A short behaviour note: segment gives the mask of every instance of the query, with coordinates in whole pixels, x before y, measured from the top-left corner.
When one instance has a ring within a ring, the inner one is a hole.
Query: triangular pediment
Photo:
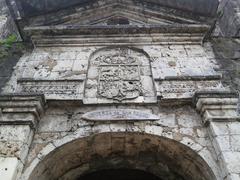
[[[105,14],[102,16],[93,17],[88,19],[86,20],[88,21],[80,21],[77,19],[70,20],[63,23],[60,25],[86,25],[99,26],[118,25],[118,26],[123,25],[145,25],[150,24],[155,25],[153,24],[164,25],[168,25],[174,23],[165,19],[159,19],[161,18],[155,19],[151,19],[144,17],[146,18],[139,16],[132,16],[132,14],[131,13],[127,13],[115,12],[113,13]]]
[[[27,37],[35,38],[39,44],[45,44],[51,42],[56,43],[74,43],[92,43],[107,44],[107,41],[117,43],[127,44],[132,41],[137,42],[139,41],[139,37],[145,37],[144,43],[152,43],[152,41],[159,43],[169,43],[169,41],[194,41],[201,42],[203,38],[210,29],[211,20],[198,15],[184,12],[183,11],[161,6],[161,5],[148,4],[141,2],[126,0],[121,0],[121,2],[112,0],[104,1],[96,0],[95,4],[83,6],[77,6],[73,8],[57,10],[57,11],[32,17],[23,23],[25,26],[24,31]],[[56,36],[51,40],[48,38],[54,36]],[[56,41],[58,37],[61,41]],[[194,39],[190,37],[195,36]],[[44,36],[46,40],[43,39]]]
[[[90,25],[95,26],[102,25],[106,26],[107,25],[160,25],[183,24],[202,24],[201,19],[194,17],[189,16],[185,16],[179,12],[175,10],[174,11],[168,8],[162,7],[152,8],[141,5],[143,4],[123,3],[117,3],[115,2],[94,7],[82,8],[78,11],[74,11],[62,10],[54,13],[37,17],[30,19],[30,24],[34,26],[51,25]],[[42,16],[45,16],[44,21],[42,20],[43,18]]]

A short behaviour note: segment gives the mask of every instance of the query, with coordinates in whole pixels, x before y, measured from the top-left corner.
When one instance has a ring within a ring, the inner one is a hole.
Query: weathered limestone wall
[[[209,138],[206,127],[202,126],[201,117],[192,106],[171,106],[171,108],[157,105],[139,106],[141,105],[121,105],[113,106],[115,105],[108,106],[104,105],[100,107],[94,106],[72,106],[69,104],[50,103],[45,115],[40,122],[39,126],[34,138],[25,168],[24,176],[27,176],[32,170],[33,166],[42,161],[45,156],[55,148],[54,146],[65,145],[63,144],[71,139],[78,139],[78,138],[100,133],[109,132],[121,132],[128,133],[132,132],[145,133],[172,139],[187,146],[199,154],[208,164],[218,179],[223,179],[217,163],[217,157],[211,141]],[[145,121],[139,122],[135,121],[109,122],[92,122],[81,119],[83,114],[90,111],[99,110],[99,109],[103,110],[120,109],[134,109],[154,114],[159,116],[161,120],[155,121]],[[122,137],[119,137],[112,149],[121,148]],[[108,147],[99,147],[100,152],[108,151]],[[129,147],[134,146],[136,142],[129,142]],[[131,148],[124,147],[123,151],[131,151]],[[65,157],[67,162],[72,162]],[[146,164],[151,163],[146,159]],[[59,172],[54,175],[61,174],[61,172]],[[76,162],[72,161],[73,165]],[[188,171],[191,171],[189,167]]]
[[[217,153],[217,159],[219,159],[219,165],[223,168],[221,169],[226,169],[222,172],[224,175],[225,179],[239,179],[240,177],[240,168],[239,164],[240,156],[240,145],[239,141],[240,135],[239,130],[240,126],[239,122],[212,122],[210,126],[210,131],[212,135],[211,139],[214,143],[215,149],[220,149]]]
[[[4,86],[3,93],[15,93],[23,94],[19,97],[11,96],[0,96],[0,179],[14,179],[20,177],[24,167],[23,180],[28,179],[33,171],[46,170],[41,177],[45,180],[57,178],[62,174],[65,178],[74,177],[63,174],[54,165],[56,174],[52,174],[47,170],[48,154],[59,148],[61,153],[65,155],[63,163],[59,166],[61,170],[66,171],[65,164],[75,167],[81,158],[79,154],[69,154],[60,147],[78,139],[101,133],[137,133],[165,138],[186,146],[191,151],[203,158],[215,175],[217,180],[240,180],[240,132],[239,114],[237,113],[238,95],[225,90],[239,90],[240,53],[239,39],[213,39],[202,46],[200,44],[202,36],[193,33],[185,34],[188,38],[173,34],[173,38],[163,35],[150,34],[137,39],[125,37],[125,39],[110,38],[105,41],[104,37],[84,37],[77,39],[73,45],[71,34],[61,39],[59,32],[55,31],[57,38],[39,37],[37,30],[33,36],[36,47],[32,52],[26,52],[15,66],[16,61],[2,61],[0,86]],[[135,109],[157,115],[160,120],[152,121],[91,122],[83,119],[83,114],[96,110],[112,110]],[[237,1],[221,1],[221,7],[224,12],[218,23],[224,36],[239,36]],[[93,150],[86,146],[86,151],[89,156],[94,150],[104,152],[110,149],[117,152],[122,150],[128,152],[128,148],[134,146],[131,141],[126,143],[127,135],[116,136],[106,136],[106,141],[110,139],[110,147],[101,146]],[[127,89],[121,89],[124,93],[114,97],[115,89],[110,87],[105,94],[104,87],[108,85],[103,81],[110,82],[108,78],[118,78],[128,84]],[[47,11],[56,6],[57,1],[24,1],[22,11],[34,2],[39,5],[40,9],[30,9],[38,13],[48,5]],[[202,7],[196,5],[198,1],[194,3],[201,14],[203,9],[209,14],[217,1],[207,1]],[[194,167],[181,161],[181,151],[180,160],[188,177],[194,177]],[[26,94],[45,94],[48,107],[42,117],[45,104],[44,100],[26,96]],[[109,44],[132,43],[134,47],[121,46],[103,47],[106,42]],[[126,74],[114,75],[116,68],[116,63]],[[39,19],[32,19],[33,23],[46,21],[42,15]],[[135,83],[141,83],[142,87],[141,91],[133,85]],[[172,146],[170,153],[169,157],[177,154]],[[48,22],[57,24],[58,19],[53,18]],[[78,24],[79,19],[65,22]],[[39,164],[44,169],[33,170]],[[198,163],[198,159],[191,158],[190,161]],[[183,11],[193,8],[187,6]],[[61,5],[69,5],[67,1]],[[91,22],[88,18],[84,23]],[[10,80],[8,81],[13,69],[13,73]],[[98,92],[103,87],[102,94]],[[204,8],[207,3],[209,9]],[[199,174],[197,179],[202,179]],[[168,1],[170,7],[172,1]],[[76,155],[78,161],[74,161]]]
[[[90,56],[93,52],[103,47],[54,47],[42,48],[40,47],[35,49],[32,53],[25,54],[16,65],[14,74],[8,84],[4,89],[4,92],[28,92],[37,93],[44,92],[47,99],[83,99],[84,94],[83,90],[87,72],[89,68],[89,62]],[[220,81],[221,76],[213,70],[218,66],[213,58],[211,60],[201,45],[163,45],[161,46],[148,46],[138,47],[148,54],[151,65],[151,69],[155,86],[157,92],[157,96],[163,96],[163,98],[191,98],[196,90],[200,89],[204,90],[204,89],[208,90],[217,88],[224,89]],[[93,71],[90,73],[97,74],[97,70]]]
[[[80,132],[84,135],[88,133],[111,132],[116,132],[120,131],[127,132],[142,132],[161,136],[173,139],[186,145],[197,152],[209,165],[214,172],[218,179],[223,179],[225,174],[221,174],[221,171],[217,164],[216,150],[212,143],[207,132],[207,128],[203,126],[201,118],[195,110],[189,106],[171,106],[171,108],[157,105],[147,105],[143,106],[137,105],[104,105],[105,102],[97,100],[97,103],[102,104],[101,107],[92,105],[81,105],[81,107],[62,103],[49,104],[49,108],[44,116],[40,121],[31,148],[26,168],[26,173],[30,173],[31,165],[32,160],[36,159],[37,154],[49,143],[55,140]],[[4,89],[4,93],[44,93],[48,100],[79,100],[80,103],[85,98],[97,97],[97,93],[88,88],[88,93],[84,93],[85,81],[98,74],[98,70],[91,70],[91,58],[93,53],[102,51],[102,47],[97,46],[93,47],[37,47],[32,52],[25,53],[14,68],[15,70],[11,79]],[[176,102],[180,103],[182,99],[186,99],[190,102],[197,90],[225,90],[220,81],[221,77],[214,69],[219,67],[211,53],[211,49],[205,48],[200,45],[157,45],[136,47],[143,50],[148,57],[147,72],[143,71],[143,75],[151,72],[156,90],[156,96],[169,100],[179,98]],[[147,122],[95,123],[85,121],[81,119],[82,115],[87,112],[98,109],[112,109],[114,108],[137,109],[159,115],[160,120],[155,122]]]
[[[29,126],[23,125],[7,125],[3,126],[0,126],[1,135],[0,148],[0,177],[6,179],[15,179],[20,176],[20,173],[24,165],[25,158],[27,157],[29,147],[31,143],[32,139],[33,132]]]
[[[207,117],[210,119],[209,132],[210,137],[212,140],[219,160],[219,164],[222,168],[225,179],[240,179],[240,174],[239,159],[240,161],[239,147],[240,143],[238,142],[240,130],[239,132],[240,123],[236,121],[238,119],[230,118],[234,113],[236,117],[236,106],[234,111],[230,113],[223,113],[220,121],[213,119],[217,119],[220,117],[214,117],[214,114],[216,115],[219,113],[210,112],[213,116]],[[222,78],[223,85],[230,88],[231,90],[239,92],[240,88],[240,70],[240,66],[239,62],[240,58],[240,44],[238,38],[218,38],[214,38],[207,44],[205,44],[205,48],[211,50],[208,52],[212,52],[212,58],[216,59],[219,65],[220,66],[214,70],[223,74],[223,80]],[[226,106],[228,104],[227,99],[223,100],[216,100],[217,103],[224,102]],[[237,99],[236,98],[235,103],[239,103]],[[237,110],[239,114],[239,104]],[[229,101],[229,105],[233,103]],[[223,107],[223,112],[225,111]]]
[[[40,117],[43,112],[44,104],[44,98],[41,96],[29,96],[25,95],[21,96],[1,95],[0,98],[0,119],[1,123],[0,128],[0,175],[1,179],[12,180],[19,179],[27,157],[32,141],[36,125]]]
[[[237,96],[233,97],[220,92],[214,96],[210,96],[205,93],[196,95],[196,107],[202,116],[202,118],[206,125],[209,133],[209,136],[213,144],[215,150],[217,154],[218,163],[221,168],[222,173],[224,178],[222,179],[232,180],[240,178],[239,174],[240,170],[239,163],[239,141],[237,140],[239,137],[239,131],[240,125],[239,120],[239,116],[237,112],[237,108],[238,100]]]

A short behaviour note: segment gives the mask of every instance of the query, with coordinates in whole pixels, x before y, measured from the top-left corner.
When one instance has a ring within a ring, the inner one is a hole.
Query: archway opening
[[[41,160],[33,169],[28,180],[83,180],[99,180],[99,177],[114,176],[114,178],[103,178],[107,179],[123,180],[121,176],[127,180],[126,177],[131,177],[133,176],[145,178],[147,180],[167,180],[217,180],[207,163],[194,151],[188,147],[180,143],[170,139],[153,135],[139,133],[115,132],[101,133],[78,139],[73,140],[55,149]]]
[[[106,170],[102,170],[90,173],[80,176],[77,180],[116,180],[163,180],[158,177],[148,172],[142,171],[143,170],[129,169],[110,169]]]

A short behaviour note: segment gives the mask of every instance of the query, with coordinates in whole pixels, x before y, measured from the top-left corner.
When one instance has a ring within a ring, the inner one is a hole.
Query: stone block
[[[180,128],[180,131],[179,131],[182,135],[187,136],[196,137],[196,135],[193,128]]]
[[[90,55],[92,51],[93,50],[89,49],[88,52],[82,52],[84,51],[79,52],[75,52],[77,53],[76,58],[77,61],[88,61]]]
[[[88,73],[88,78],[90,79],[94,79],[98,78],[99,73],[98,72],[98,68],[93,66],[91,66],[90,68],[89,66]]]
[[[204,148],[199,144],[197,144],[194,140],[189,138],[190,137],[183,137],[183,140],[182,138],[181,143],[186,145],[187,146],[188,146],[192,149],[198,152]]]
[[[112,129],[111,129],[109,124],[97,124],[92,127],[92,131],[95,133],[107,132],[111,132]]]
[[[208,137],[207,128],[203,127],[200,127],[195,129],[196,131],[197,137],[202,138]]]
[[[88,61],[82,60],[75,60],[73,64],[72,71],[78,71],[86,74],[87,73],[88,65]]]
[[[214,136],[229,135],[228,123],[227,125],[227,123],[217,122],[213,122],[211,123],[210,124],[210,128],[211,132],[213,135]]]
[[[52,115],[48,116],[45,116],[39,123],[39,132],[56,132],[69,131],[71,128],[71,121],[69,120],[67,115],[58,116]]]
[[[72,60],[76,59],[76,52],[74,51],[64,51],[66,52],[61,52],[59,55],[59,59],[62,60]]]
[[[208,164],[211,168],[214,173],[215,173],[219,180],[222,180],[222,174],[225,174],[225,172],[221,172],[221,171],[218,164],[216,162],[213,158],[213,156],[212,151],[211,153],[207,147],[205,147],[201,149],[198,153]]]
[[[161,78],[166,77],[174,77],[182,75],[181,74],[180,70],[177,68],[164,68],[162,69],[161,70],[161,74],[164,76]]]
[[[42,62],[48,59],[49,59],[50,55],[50,53],[46,51],[41,51],[40,53],[37,49],[35,52],[33,52],[29,58],[30,61],[33,61]]]
[[[214,143],[218,144],[215,146],[215,149],[219,149],[220,153],[222,151],[231,151],[230,138],[229,136],[218,136],[212,141],[217,141]]]
[[[193,115],[185,113],[179,113],[178,115],[177,113],[176,119],[179,126],[184,127],[197,127],[201,126],[201,122],[200,118],[199,118],[195,115]]]
[[[66,59],[68,60],[60,60],[62,61],[58,60],[57,59],[56,64],[52,69],[53,73],[55,71],[68,71],[72,70],[73,64],[74,61],[72,60]]]
[[[2,125],[4,126],[0,126],[0,141],[20,141],[24,143],[27,143],[28,138],[31,133],[32,130],[31,130],[30,126],[26,125]]]
[[[44,160],[44,157],[57,148],[51,143],[50,143],[42,149],[38,155],[38,158],[42,160],[43,158]]]
[[[226,180],[240,180],[240,173],[238,174],[232,174],[234,173],[230,174],[226,177]]]
[[[174,113],[170,114],[165,113],[161,113],[159,114],[160,120],[156,121],[156,123],[163,126],[172,127],[176,127],[177,125],[176,119],[176,115]]]
[[[145,128],[145,132],[151,134],[153,134],[161,136],[161,135],[163,131],[163,127],[154,125],[146,125]]]
[[[240,173],[240,152],[222,152],[223,157],[226,163],[226,167],[227,167],[229,172],[232,173]]]
[[[168,68],[169,68],[168,62],[171,61],[176,61],[176,58],[164,57],[159,56],[161,55],[160,53],[160,55],[153,58],[151,64],[152,67]]]
[[[146,97],[152,97],[156,94],[154,94],[154,89],[152,79],[152,77],[148,76],[143,76],[141,77],[141,81],[143,88],[143,95]]]
[[[231,135],[229,139],[229,143],[230,141],[232,151],[239,152],[240,152],[240,135]]]
[[[234,135],[240,135],[240,123],[238,122],[229,122],[227,125],[229,129],[229,134]]]
[[[187,67],[185,68],[181,68],[180,71],[183,76],[190,76],[188,77],[195,76],[205,76],[205,75],[200,68],[195,68]]]
[[[14,157],[10,157],[6,158],[0,157],[0,179],[5,180],[14,180],[16,178],[18,171],[18,167],[20,163],[20,161],[16,158]]]
[[[127,126],[126,122],[120,122],[122,123],[117,123],[113,124],[111,122],[109,126],[111,131],[112,132],[126,132]]]
[[[184,47],[186,51],[188,56],[191,57],[202,57],[206,55],[203,47],[199,45],[185,45]]]

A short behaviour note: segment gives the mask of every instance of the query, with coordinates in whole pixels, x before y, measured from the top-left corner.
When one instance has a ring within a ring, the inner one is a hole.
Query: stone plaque
[[[150,121],[159,120],[159,117],[155,115],[150,113],[144,112],[138,110],[120,109],[116,109],[112,110],[102,110],[89,112],[83,115],[82,118],[86,120],[95,121],[135,121]]]

